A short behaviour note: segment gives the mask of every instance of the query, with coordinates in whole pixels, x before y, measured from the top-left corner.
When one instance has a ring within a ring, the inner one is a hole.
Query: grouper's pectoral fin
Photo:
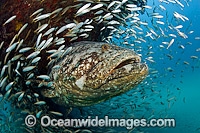
[[[54,91],[56,90],[50,89],[43,89],[42,91],[41,89],[41,93],[44,97],[53,98],[58,97],[58,94]]]
[[[40,89],[42,90],[40,91],[43,96],[48,98],[52,98],[59,97],[59,96],[55,90],[54,86],[54,82],[45,82],[45,80],[41,81],[42,80],[31,80],[31,82],[35,85],[41,86],[39,85],[46,87],[44,89]]]

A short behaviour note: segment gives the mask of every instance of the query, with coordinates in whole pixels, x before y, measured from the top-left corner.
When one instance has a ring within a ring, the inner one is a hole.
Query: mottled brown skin
[[[89,42],[83,41],[75,44],[70,52],[59,62],[55,65],[60,65],[60,69],[52,69],[50,73],[51,79],[54,83],[54,89],[50,90],[45,90],[41,93],[47,97],[54,97],[54,102],[63,106],[88,106],[96,104],[109,99],[113,97],[124,93],[132,89],[144,80],[148,73],[148,68],[146,64],[140,63],[141,59],[137,53],[130,49],[119,47],[109,44],[97,42]]]

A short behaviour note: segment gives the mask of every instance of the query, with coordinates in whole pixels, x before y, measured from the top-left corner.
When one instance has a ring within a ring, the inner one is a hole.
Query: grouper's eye
[[[105,45],[102,45],[102,49],[105,50],[109,49],[109,46],[107,44],[103,44]]]

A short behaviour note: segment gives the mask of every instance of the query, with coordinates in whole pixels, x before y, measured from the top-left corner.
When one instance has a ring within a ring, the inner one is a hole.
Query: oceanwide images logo
[[[104,119],[99,119],[97,115],[95,118],[91,118],[89,115],[87,119],[52,119],[48,116],[42,116],[40,120],[40,122],[41,126],[46,127],[50,126],[59,127],[100,127],[125,127],[128,129],[132,129],[135,127],[157,127],[155,126],[162,127],[175,127],[175,120],[173,119],[152,119],[148,121],[145,119],[116,119],[110,118],[107,116],[104,117]],[[34,127],[36,124],[36,117],[33,115],[28,115],[25,119],[25,124],[29,127]]]

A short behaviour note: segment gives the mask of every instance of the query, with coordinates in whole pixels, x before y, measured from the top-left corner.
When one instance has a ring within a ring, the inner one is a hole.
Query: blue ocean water
[[[171,55],[174,57],[171,61],[169,58],[165,58],[163,61],[159,60],[155,65],[154,68],[158,70],[162,73],[164,67],[172,67],[174,70],[173,75],[175,75],[175,78],[172,78],[170,82],[167,81],[168,77],[165,79],[161,78],[164,84],[168,84],[170,89],[170,83],[175,85],[181,89],[180,94],[172,109],[168,112],[172,114],[171,118],[176,118],[176,128],[164,128],[160,129],[150,128],[146,131],[153,132],[177,133],[181,132],[184,133],[195,132],[199,132],[200,122],[200,104],[199,100],[200,86],[200,59],[194,60],[190,59],[190,56],[200,56],[200,53],[195,51],[196,49],[200,47],[200,41],[193,38],[200,36],[199,28],[200,18],[200,0],[193,0],[189,3],[190,7],[185,7],[183,11],[179,10],[178,6],[173,6],[169,5],[167,8],[168,12],[179,11],[189,18],[190,22],[193,21],[188,31],[195,30],[193,34],[188,35],[188,39],[185,40],[183,39],[180,40],[185,47],[185,49],[183,50],[177,47],[177,43],[174,44],[171,49],[172,49]],[[162,51],[157,51],[154,56],[155,58],[162,57],[163,55]],[[186,29],[189,23],[182,23],[183,27]],[[178,58],[180,60],[180,64],[178,65],[175,64]],[[183,64],[183,61],[186,61],[190,63],[190,65]],[[156,45],[160,45],[160,42],[152,42]],[[191,42],[191,45],[187,45],[187,42]],[[177,54],[174,53],[177,52]],[[180,1],[183,2],[185,1]]]
[[[190,56],[200,56],[200,53],[195,51],[196,49],[200,47],[200,42],[199,40],[195,40],[194,38],[200,36],[199,28],[200,18],[200,1],[198,0],[192,0],[189,7],[184,8],[183,12],[192,22],[192,24],[189,31],[194,29],[194,33],[189,35],[187,40],[181,40],[182,45],[188,43],[186,42],[191,42],[192,44],[188,46],[183,50],[184,52],[183,54],[179,53],[175,55],[174,61],[166,61],[165,65],[172,67],[174,67],[175,58],[180,58],[182,62],[183,61],[188,61],[191,65],[187,66],[182,63],[181,63],[175,67],[174,75],[176,75],[176,78],[173,78],[171,82],[179,87],[180,87],[181,91],[180,95],[178,99],[173,107],[170,111],[170,113],[174,114],[171,116],[176,119],[176,126],[175,128],[171,128],[161,129],[160,132],[170,132],[177,133],[181,132],[183,133],[196,132],[200,132],[199,130],[200,124],[200,104],[199,100],[200,86],[200,60],[194,60],[190,59]],[[170,7],[166,10],[173,12],[174,10],[178,11],[176,7],[170,8]],[[178,52],[178,50],[177,46],[174,46],[172,52],[173,50],[172,55],[176,48]],[[148,131],[156,132],[159,130],[151,129]],[[157,62],[156,68],[160,68],[159,62]],[[183,27],[187,27],[187,23],[183,23]],[[181,70],[185,71],[181,73],[182,77],[180,77],[180,70]],[[157,53],[158,58],[161,53],[157,52]],[[168,83],[164,81],[167,85]],[[185,98],[185,102],[183,101]],[[182,83],[179,82],[182,81]]]

